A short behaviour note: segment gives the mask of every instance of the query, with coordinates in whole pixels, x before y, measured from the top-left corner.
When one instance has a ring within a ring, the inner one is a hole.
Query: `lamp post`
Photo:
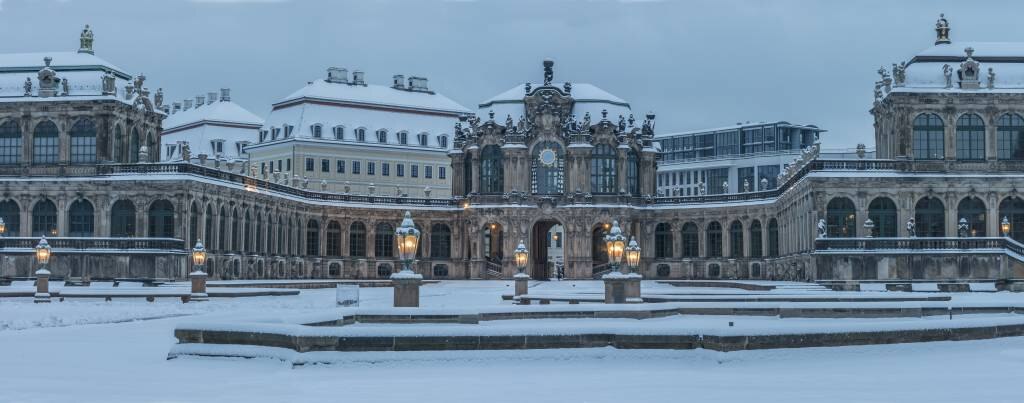
[[[627,278],[626,287],[626,294],[627,302],[631,299],[635,301],[641,298],[640,282],[642,275],[638,273],[639,266],[641,258],[641,249],[634,236],[630,238],[629,244],[625,247],[625,257],[629,273],[626,274]]]
[[[869,238],[873,237],[873,231],[875,227],[875,223],[869,217],[864,223],[864,227],[866,231],[866,233],[865,237]]]
[[[617,221],[613,221],[610,231],[605,237],[605,241],[611,270],[609,273],[602,276],[605,286],[605,303],[625,303],[627,297],[626,284],[628,276],[620,270],[620,265],[625,249],[626,239]]]
[[[36,284],[37,288],[34,297],[34,303],[50,303],[50,294],[48,290],[48,281],[51,274],[47,267],[52,254],[51,248],[44,235],[35,248],[35,257],[40,267],[35,272],[37,280]]]
[[[520,239],[520,242],[513,253],[514,260],[517,268],[517,272],[514,276],[515,289],[514,296],[517,297],[528,293],[528,282],[530,279],[530,275],[524,272],[529,260],[529,252],[526,247],[524,241]],[[528,304],[529,300],[520,303]]]
[[[190,301],[208,301],[208,296],[206,286],[206,282],[208,275],[203,270],[207,257],[207,253],[204,246],[198,238],[191,255],[193,265],[193,269],[189,276],[191,283],[191,293],[189,297]]]
[[[395,236],[399,251],[399,256],[403,266],[402,270],[391,275],[394,291],[394,307],[419,307],[419,288],[422,282],[422,275],[415,273],[412,268],[421,232],[416,228],[409,211],[406,211],[400,226],[396,229]]]
[[[1002,233],[1004,237],[1009,237],[1010,229],[1011,231],[1011,226],[1010,221],[1009,221],[1007,216],[1004,216],[1001,221],[1000,228]]]

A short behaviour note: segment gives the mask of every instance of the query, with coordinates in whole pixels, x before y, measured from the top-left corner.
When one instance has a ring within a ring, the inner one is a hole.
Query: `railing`
[[[977,249],[1006,249],[1019,253],[1024,250],[1024,246],[1009,238],[999,237],[968,237],[964,238],[948,237],[939,238],[923,237],[903,237],[899,238],[820,238],[815,241],[815,251],[914,251],[937,250],[954,250],[959,251]]]
[[[53,237],[46,240],[55,253],[79,250],[87,250],[92,251],[101,249],[110,250],[155,250],[185,252],[185,240],[170,238],[132,238],[110,237]],[[33,237],[0,237],[0,250],[19,249],[31,251],[39,242],[41,238]]]
[[[484,267],[487,278],[494,279],[500,279],[502,276],[502,268],[500,264],[489,261],[484,261]]]

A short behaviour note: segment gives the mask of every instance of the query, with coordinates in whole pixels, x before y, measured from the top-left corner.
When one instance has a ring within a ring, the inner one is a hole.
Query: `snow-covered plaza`
[[[931,402],[1020,401],[1012,386],[1024,369],[1024,338],[1016,337],[976,341],[914,343],[870,346],[760,350],[723,353],[706,350],[622,350],[611,348],[480,351],[360,352],[332,353],[331,364],[296,365],[277,359],[166,357],[176,342],[173,331],[179,324],[191,322],[233,322],[278,316],[282,320],[346,308],[335,308],[335,289],[313,289],[292,297],[212,298],[209,302],[185,304],[170,298],[148,303],[141,299],[69,299],[48,304],[33,304],[31,298],[0,298],[0,380],[0,401],[50,402],[71,399],[83,402],[136,401],[466,401],[608,402],[621,401],[799,401],[866,402],[927,401]],[[512,281],[451,281],[422,286],[422,309],[465,309],[522,308],[500,298],[511,291]],[[836,326],[885,326],[889,323],[950,321],[946,318],[821,319],[700,316],[673,317],[682,326],[700,327],[708,331],[748,327],[799,327],[813,321],[829,321]],[[788,294],[809,296],[897,295],[906,293],[816,291],[784,288],[765,293],[723,288],[686,288],[644,281],[644,292],[716,295]],[[1000,292],[947,294],[916,293],[912,295],[952,295],[952,304],[1024,304],[1024,294]],[[556,294],[599,292],[603,284],[598,281],[532,282],[530,292]],[[391,309],[392,288],[361,288],[359,309]],[[998,322],[1018,315],[964,315],[979,321]],[[604,326],[632,326],[633,319],[605,320]],[[536,327],[551,322],[572,326],[575,320],[536,320]],[[909,307],[927,302],[904,302]]]

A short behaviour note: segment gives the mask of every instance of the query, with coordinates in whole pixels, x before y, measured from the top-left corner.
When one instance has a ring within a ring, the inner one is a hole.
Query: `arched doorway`
[[[531,262],[528,274],[535,279],[551,279],[558,278],[559,268],[564,266],[564,259],[563,246],[565,241],[563,225],[556,220],[540,220],[534,224],[531,235],[529,249],[531,253]]]
[[[503,228],[501,224],[495,223],[488,223],[482,230],[481,256],[488,262],[500,266],[504,257],[502,249],[503,241]]]

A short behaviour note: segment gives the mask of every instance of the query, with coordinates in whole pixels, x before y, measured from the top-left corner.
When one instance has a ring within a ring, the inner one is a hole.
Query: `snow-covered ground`
[[[468,352],[399,352],[346,353],[338,364],[295,367],[277,360],[183,358],[167,361],[167,353],[176,341],[171,331],[181,321],[255,318],[316,313],[334,307],[334,289],[314,289],[293,297],[215,298],[209,302],[184,304],[170,300],[68,300],[62,303],[33,304],[29,298],[0,299],[0,402],[225,401],[284,402],[298,401],[503,402],[763,401],[896,402],[1022,402],[1021,393],[1013,387],[1024,370],[1024,338],[856,347],[794,349],[735,352],[595,349]],[[499,296],[512,290],[510,281],[476,282],[446,282],[422,288],[422,303],[424,307],[457,308],[504,305]],[[537,292],[600,291],[601,282],[536,283]],[[955,301],[1024,303],[1024,295],[1007,293],[956,294]],[[391,288],[364,288],[360,290],[362,307],[387,307],[391,301]],[[687,289],[644,282],[645,291],[681,292]]]

